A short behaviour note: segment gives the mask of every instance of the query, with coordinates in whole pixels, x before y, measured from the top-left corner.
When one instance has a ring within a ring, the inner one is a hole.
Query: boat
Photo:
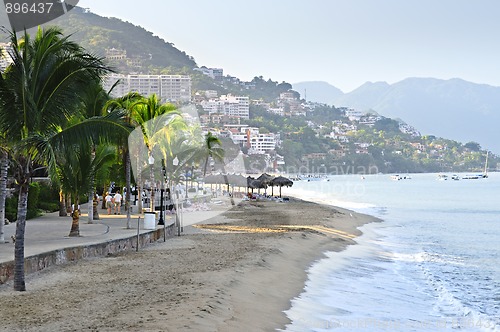
[[[407,180],[412,178],[408,175],[404,176],[397,174],[396,175],[392,175],[391,178],[393,180],[399,181],[402,180]]]
[[[461,178],[465,180],[475,179],[479,179],[488,178],[488,171],[487,173],[488,167],[488,161],[489,151],[487,151],[485,165],[483,173],[479,174],[466,175]]]
[[[456,181],[460,180],[460,178],[457,174],[453,174],[451,177],[451,179]]]
[[[438,174],[438,175],[437,179],[441,181],[449,180],[448,179],[448,175],[442,174]]]
[[[487,151],[486,156],[485,165],[483,173],[482,178],[488,178],[488,161],[489,151]]]

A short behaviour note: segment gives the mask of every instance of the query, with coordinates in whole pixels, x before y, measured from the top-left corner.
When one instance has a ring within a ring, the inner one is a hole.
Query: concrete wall
[[[112,240],[102,243],[65,248],[52,251],[31,256],[25,258],[25,274],[29,274],[35,272],[40,271],[48,267],[93,257],[99,257],[130,250],[136,250],[137,246],[137,234],[127,238]],[[159,228],[150,232],[139,234],[139,249],[159,240],[164,238],[164,228]],[[0,263],[0,284],[4,283],[14,278],[14,261],[9,262]],[[173,224],[166,227],[166,238],[173,237],[176,233],[176,228]]]

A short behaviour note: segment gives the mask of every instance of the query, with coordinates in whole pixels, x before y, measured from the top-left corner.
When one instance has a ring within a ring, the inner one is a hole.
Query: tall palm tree
[[[215,160],[223,161],[224,157],[224,150],[221,146],[222,144],[221,140],[210,132],[205,135],[204,145],[201,151],[201,155],[205,158],[203,176],[206,177],[207,168],[210,158],[217,159]]]
[[[57,152],[77,142],[85,142],[90,143],[109,133],[128,129],[116,121],[123,115],[118,113],[110,114],[103,118],[92,118],[68,125],[69,119],[78,113],[79,94],[89,82],[97,79],[109,70],[100,59],[88,53],[81,47],[64,36],[59,28],[39,28],[33,40],[26,32],[20,40],[14,32],[10,37],[12,48],[9,54],[13,61],[0,78],[0,127],[11,147],[15,178],[19,189],[19,197],[15,248],[14,289],[18,291],[26,291],[24,271],[24,240],[29,182],[35,163],[46,165],[50,175],[55,177]]]
[[[142,137],[149,156],[153,156],[153,150],[155,146],[155,141],[158,141],[159,137],[167,137],[167,141],[170,140],[171,131],[174,126],[183,123],[181,116],[174,105],[169,103],[161,103],[156,94],[154,94],[146,98],[144,98],[138,101],[131,106],[133,110],[132,117],[133,120],[137,125],[142,133]],[[151,211],[154,211],[155,207],[155,187],[153,183],[151,185]],[[151,165],[151,174],[154,174],[153,165]],[[142,170],[138,169],[136,173],[141,174]]]
[[[135,92],[131,92],[122,97],[108,100],[104,105],[104,109],[110,111],[116,110],[118,109],[126,112],[125,121],[128,125],[137,126],[137,124],[133,120],[134,108],[138,106],[137,102],[143,98],[141,95]],[[126,184],[125,202],[125,206],[127,217],[127,229],[131,228],[130,200],[131,190],[131,164],[130,153],[127,142],[128,135],[121,137],[119,144],[123,152],[125,164],[125,180]],[[139,211],[142,211],[142,200],[140,198],[138,204]],[[141,185],[137,182],[137,190],[141,193]]]
[[[80,98],[82,110],[82,119],[97,117],[101,117],[105,115],[104,105],[110,100],[109,93],[104,90],[99,80],[95,80],[87,85],[86,89],[80,94]],[[88,205],[88,223],[93,223],[94,217],[94,206],[93,202],[95,190],[95,179],[93,174],[89,181],[91,185],[89,188],[88,196],[89,200]],[[91,148],[91,155],[95,158],[96,148],[95,143]],[[115,137],[118,139],[119,136]],[[97,213],[97,208],[95,212]]]

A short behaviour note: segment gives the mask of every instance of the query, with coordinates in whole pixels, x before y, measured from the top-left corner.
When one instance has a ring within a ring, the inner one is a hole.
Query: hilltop
[[[386,117],[401,119],[419,129],[422,133],[450,138],[464,142],[475,141],[495,152],[500,153],[500,134],[497,127],[500,122],[500,88],[484,84],[478,84],[459,79],[444,80],[432,78],[408,78],[393,84],[382,82],[368,82],[348,93],[338,94],[332,85],[329,90],[318,89],[318,82],[305,82],[294,84],[294,88],[299,87],[301,93],[307,88],[308,100],[327,103],[338,106],[346,106],[362,111],[374,111]]]
[[[143,28],[116,18],[108,18],[89,12],[82,8],[76,7],[71,11],[57,19],[46,24],[43,26],[51,26],[55,25],[60,26],[65,34],[71,34],[71,39],[78,43],[90,51],[100,56],[105,56],[105,51],[112,48],[126,50],[127,56],[132,59],[140,59],[143,71],[147,72],[156,68],[169,68],[179,70],[183,68],[187,68],[191,69],[197,66],[193,58],[177,48],[171,43],[164,40]],[[8,27],[9,23],[6,16],[0,16],[0,25]],[[31,28],[30,32],[36,31]]]

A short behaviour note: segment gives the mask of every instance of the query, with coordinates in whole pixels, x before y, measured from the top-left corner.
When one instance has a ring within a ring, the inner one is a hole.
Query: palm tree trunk
[[[93,205],[94,197],[94,190],[92,187],[89,191],[88,210],[88,222],[89,224],[93,224],[94,218],[94,203]],[[93,180],[92,181],[93,183]]]
[[[105,198],[107,190],[105,186],[104,190],[105,189],[103,193],[103,197],[101,205],[101,209],[105,209],[107,208],[106,206],[106,202]]]
[[[98,211],[98,202],[99,204],[97,197],[96,199],[96,194],[94,193],[92,204],[93,208],[92,210],[93,216],[93,220],[100,220],[100,217]]]
[[[125,168],[126,186],[125,203],[125,207],[127,215],[127,229],[131,229],[131,218],[130,209],[131,187],[131,163],[130,154],[127,148],[125,159]]]
[[[5,243],[4,231],[5,217],[5,205],[7,193],[7,186],[8,164],[8,154],[4,151],[2,151],[0,159],[0,244]]]
[[[24,258],[24,247],[27,207],[28,194],[29,184],[28,180],[22,182],[20,186],[17,219],[16,223],[15,248],[14,255],[15,259],[14,276],[14,291],[26,291],[25,281]]]
[[[139,163],[137,169],[137,180],[136,178],[138,193],[139,198],[138,201],[138,213],[142,213],[143,208],[142,195],[143,188],[142,181],[142,173],[141,175],[142,169]]]
[[[67,215],[66,203],[65,196],[62,189],[60,189],[59,194],[59,216],[62,217],[66,217]]]
[[[71,237],[76,237],[80,236],[79,227],[79,211],[78,207],[79,203],[78,199],[78,195],[74,195],[76,196],[74,200],[74,208],[72,214],[72,222],[71,229],[69,235]]]
[[[70,213],[72,212],[71,209],[71,194],[66,194],[65,200],[66,208],[66,213]]]
[[[210,156],[207,156],[205,161],[204,170],[203,176],[205,177],[206,176],[207,168],[209,157]]]
[[[155,212],[155,191],[156,187],[154,178],[154,174],[153,165],[151,165],[151,183],[150,187],[151,191],[150,200],[151,200],[150,205],[150,210],[151,212]]]

